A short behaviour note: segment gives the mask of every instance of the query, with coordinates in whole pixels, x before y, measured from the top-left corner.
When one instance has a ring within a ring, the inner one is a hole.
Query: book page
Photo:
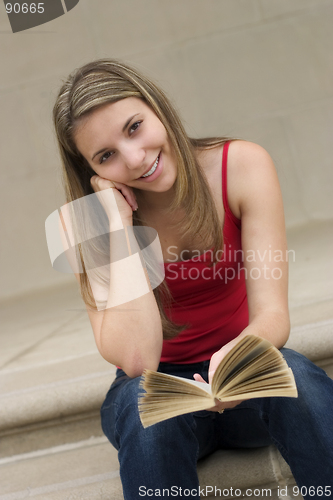
[[[212,390],[213,394],[217,394],[221,387],[222,383],[239,371],[241,371],[246,365],[250,363],[264,352],[272,347],[272,345],[269,341],[253,335],[248,335],[241,340],[225,357],[217,368],[212,381]]]
[[[178,392],[191,394],[200,395],[203,391],[209,395],[213,394],[209,384],[202,382],[177,376],[149,370],[144,370],[144,381],[141,386],[149,393],[163,392],[174,393]]]
[[[211,393],[211,386],[205,383],[172,375],[146,370],[145,370],[143,379],[141,386],[146,392],[139,397],[139,413],[142,424],[145,427],[169,418],[191,412],[199,411],[214,406],[214,399]]]

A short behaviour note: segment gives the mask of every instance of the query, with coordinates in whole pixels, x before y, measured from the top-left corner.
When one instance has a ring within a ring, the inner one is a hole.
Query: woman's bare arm
[[[261,147],[253,143],[242,141],[235,141],[230,144],[228,155],[228,194],[229,206],[236,217],[241,218],[241,225],[242,248],[244,255],[244,266],[247,278],[246,283],[249,311],[249,325],[242,331],[238,337],[224,346],[212,356],[209,369],[209,379],[211,380],[217,366],[221,360],[238,341],[242,337],[248,334],[253,334],[267,339],[278,348],[282,347],[288,339],[290,328],[288,305],[288,274],[287,247],[282,196],[276,171],[270,155]]]
[[[232,166],[232,173],[231,188],[238,192],[231,196],[239,206],[242,226],[241,233],[244,256],[244,265],[247,277],[246,283],[249,311],[249,325],[240,335],[251,333],[266,338],[278,348],[282,347],[288,339],[290,328],[288,305],[288,274],[287,245],[283,204],[281,191],[275,167],[269,154],[261,147],[255,144],[242,141],[237,141],[230,146]],[[237,176],[237,183],[233,182]]]
[[[110,363],[120,366],[131,377],[140,376],[145,368],[157,370],[160,358],[163,338],[161,320],[157,304],[150,285],[147,286],[148,292],[143,294],[139,297],[114,306],[110,302],[110,297],[112,293],[113,301],[117,301],[117,294],[123,293],[132,284],[124,282],[124,277],[116,273],[111,273],[109,285],[102,288],[94,282],[93,272],[89,274],[90,285],[99,287],[98,294],[106,303],[104,310],[95,310],[87,306],[87,311],[92,327],[97,347],[101,355]],[[124,227],[130,228],[132,224],[132,209],[128,210],[120,210],[121,218]],[[145,273],[148,285],[149,280],[145,270],[142,270],[142,265],[139,258],[131,263],[131,275]],[[110,181],[108,184],[99,181],[99,189],[94,185],[95,192],[110,188]],[[112,218],[110,216],[110,234],[114,230]],[[115,195],[122,201],[123,196],[115,190]],[[139,248],[132,248],[132,254],[139,252]],[[75,273],[76,278],[80,284],[80,274]],[[70,224],[66,221],[67,230],[71,231]]]
[[[100,311],[96,311],[86,307],[94,334],[97,347],[102,356],[111,363],[122,367],[126,374],[132,377],[140,376],[145,368],[157,370],[160,358],[162,346],[162,329],[160,316],[153,292],[150,292],[127,303]]]

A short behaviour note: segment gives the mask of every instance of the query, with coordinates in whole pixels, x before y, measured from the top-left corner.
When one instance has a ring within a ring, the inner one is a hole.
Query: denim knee
[[[166,427],[169,428],[168,434],[170,440],[170,430],[174,429],[175,431],[181,419],[189,420],[190,424],[190,427],[196,427],[192,416],[188,414],[161,422],[148,428],[144,429],[140,419],[138,407],[139,397],[145,392],[141,385],[142,377],[138,377],[125,384],[115,399],[115,405],[117,406],[115,427],[120,430],[125,426],[123,424],[126,419],[126,427],[131,426],[131,433],[138,433],[142,432],[147,435],[150,434],[160,436],[162,427]]]
[[[134,442],[143,449],[164,449],[177,439],[193,441],[197,453],[197,448],[198,444],[195,435],[196,424],[192,414],[188,414],[163,421],[148,428],[144,429],[141,422],[138,409],[138,401],[140,394],[144,393],[141,383],[142,377],[138,377],[133,379],[128,378],[124,383],[114,389],[111,388],[105,401],[101,409],[102,425],[103,430],[109,440],[118,451],[122,447],[132,446]]]
[[[303,355],[295,351],[288,348],[282,348],[281,351],[289,367],[291,368],[294,375],[298,391],[300,397],[309,397],[312,399],[318,391],[318,387],[326,386],[326,384],[333,386],[332,380],[327,375],[324,370],[317,366],[311,361]]]
[[[299,353],[287,348],[282,348],[281,352],[286,360],[294,375],[298,393],[298,398],[281,398],[285,407],[292,413],[297,411],[298,419],[302,415],[306,420],[312,416],[315,421],[315,416],[321,415],[320,421],[328,420],[330,412],[328,406],[333,398],[333,382],[330,377],[326,374],[324,370],[317,366],[307,358]],[[278,397],[273,399],[278,401]]]
[[[119,438],[116,425],[119,416],[126,407],[130,406],[137,410],[138,400],[139,393],[143,391],[140,387],[141,377],[131,378],[127,376],[115,379],[108,392],[100,410],[102,430],[111,443],[116,449],[119,449]]]

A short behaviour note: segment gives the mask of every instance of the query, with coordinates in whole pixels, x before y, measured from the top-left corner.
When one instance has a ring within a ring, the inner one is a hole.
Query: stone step
[[[96,352],[91,352],[68,359],[63,359],[50,363],[18,368],[5,368],[0,371],[0,381],[2,389],[0,395],[0,434],[2,435],[13,429],[27,427],[39,423],[43,426],[45,422],[65,420],[80,415],[88,415],[92,412],[97,412],[110,385],[115,375],[115,368],[108,363]],[[333,319],[295,326],[288,341],[286,346],[300,352],[321,365],[326,364],[333,358]],[[86,319],[79,317],[76,322],[76,327],[83,332],[88,331],[90,336],[90,326]],[[64,338],[64,353],[67,347],[66,342],[74,339]],[[309,314],[309,306],[303,312],[303,319],[305,312]],[[46,349],[46,340],[43,344],[42,351]],[[55,340],[52,338],[49,343]],[[35,348],[35,358],[37,349]]]
[[[17,455],[0,460],[1,483],[0,488],[0,500],[19,500],[27,497],[46,500],[123,500],[121,484],[119,475],[117,458],[110,445],[104,437],[93,437],[88,440],[45,449],[40,451]],[[265,497],[278,498],[278,489],[291,488],[295,485],[287,465],[273,446],[254,450],[221,450],[198,463],[200,487],[204,497],[218,498],[220,488],[224,498],[234,498],[233,491],[240,490],[248,497],[252,498],[248,490],[252,489],[253,497],[260,498]],[[149,485],[143,485],[142,492],[147,491]],[[302,498],[296,495],[292,498]],[[231,494],[227,496],[227,489]]]
[[[82,499],[100,500],[107,499],[123,500],[122,491],[118,469],[117,453],[102,434],[99,418],[99,409],[104,393],[94,399],[93,395],[101,383],[109,384],[109,373],[105,381],[97,376],[91,383],[91,377],[80,380],[65,380],[57,387],[60,409],[52,402],[48,411],[43,408],[38,414],[38,406],[42,401],[41,395],[49,394],[45,387],[34,387],[32,393],[28,393],[29,398],[24,402],[25,395],[12,394],[11,414],[14,419],[11,426],[8,416],[2,424],[0,470],[0,500],[14,500],[29,497],[47,499]],[[200,484],[205,492],[214,494],[216,488],[224,489],[237,488],[243,492],[248,489],[256,490],[255,497],[260,498],[257,491],[268,489],[272,498],[278,498],[278,488],[291,487],[295,485],[289,468],[273,445],[269,448],[254,450],[222,450],[203,460],[198,465]],[[321,331],[321,341],[317,344],[324,347],[332,337],[332,329],[327,328],[327,322],[323,322],[319,330],[317,324],[308,325],[303,332],[301,328],[297,327],[295,338],[291,336],[290,345],[294,342],[296,347],[298,334],[303,341],[304,336],[311,334],[311,338],[318,338],[318,331]],[[319,363],[333,378],[333,359],[327,359],[328,350],[317,349],[315,354],[319,359]],[[15,417],[15,411],[28,411],[32,400],[30,395],[37,391],[34,407],[36,417],[27,416],[25,421],[29,425],[23,425],[22,417]],[[77,398],[76,406],[72,400],[74,395],[81,390],[86,390],[87,401]],[[67,408],[63,401],[72,401],[72,406]],[[311,341],[302,343],[310,349]],[[6,415],[5,406],[1,404],[3,415]],[[49,392],[54,388],[54,382],[49,385]],[[90,369],[95,366],[91,362]]]

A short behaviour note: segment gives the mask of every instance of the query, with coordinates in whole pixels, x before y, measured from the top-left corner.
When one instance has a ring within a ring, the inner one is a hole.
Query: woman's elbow
[[[129,377],[133,378],[138,377],[142,375],[145,369],[157,371],[159,363],[159,358],[156,356],[144,356],[140,353],[132,353],[127,355],[123,363],[122,369]]]
[[[100,347],[99,351],[103,358],[111,364],[118,366],[131,378],[140,377],[143,373],[145,369],[157,371],[159,363],[159,357],[155,356],[143,356],[141,352],[135,351],[131,352],[127,351],[124,356],[119,357],[115,358],[101,348]]]

